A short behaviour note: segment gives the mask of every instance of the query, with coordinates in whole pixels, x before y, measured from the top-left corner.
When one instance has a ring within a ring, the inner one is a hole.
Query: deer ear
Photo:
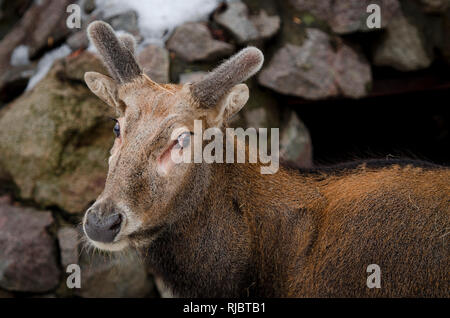
[[[238,84],[231,88],[226,95],[221,98],[216,107],[209,109],[207,119],[208,117],[208,123],[212,126],[221,127],[225,124],[244,107],[249,97],[249,89],[246,84]]]
[[[223,113],[222,117],[224,122],[226,122],[230,119],[242,109],[247,102],[249,98],[249,89],[246,84],[238,84],[233,87],[225,97],[223,103]]]
[[[117,84],[112,78],[102,74],[95,72],[86,72],[84,76],[85,81],[90,90],[101,99],[106,103],[115,108],[122,113],[124,112],[124,103],[118,99],[117,94]]]

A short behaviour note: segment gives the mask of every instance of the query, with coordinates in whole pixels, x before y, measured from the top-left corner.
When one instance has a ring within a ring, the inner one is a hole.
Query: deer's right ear
[[[102,74],[95,72],[86,72],[84,76],[85,81],[90,90],[101,99],[106,103],[115,108],[121,113],[123,113],[125,109],[125,105],[122,101],[118,99],[117,94],[117,83],[112,78]]]

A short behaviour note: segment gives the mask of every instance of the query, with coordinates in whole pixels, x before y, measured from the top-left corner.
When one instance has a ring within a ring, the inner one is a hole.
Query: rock
[[[53,220],[51,213],[39,211],[30,208],[16,207],[8,205],[0,205],[0,287],[10,291],[33,292],[45,292],[57,287],[61,273],[57,263],[55,243],[51,236],[47,233],[47,228],[53,224]]]
[[[43,0],[41,1],[35,1],[31,7],[14,27],[3,39],[0,43],[0,68],[2,69],[9,64],[11,54],[16,47],[22,44],[29,46],[29,57],[32,58],[44,50],[53,47],[53,45],[66,37],[70,31],[66,26],[66,15],[61,13],[66,12],[66,7],[73,1],[69,0]]]
[[[314,29],[308,29],[308,37],[302,46],[287,44],[277,51],[267,67],[263,69],[258,78],[261,85],[271,88],[280,93],[285,94],[298,96],[310,99],[322,99],[338,95],[339,91],[335,82],[333,71],[330,67],[333,63],[335,55],[329,42],[329,37],[321,31]]]
[[[238,2],[231,2],[226,5],[226,9],[222,12],[217,12],[214,16],[214,20],[220,25],[229,30],[239,43],[242,44],[257,39],[259,34],[254,24],[250,20],[248,16],[248,11],[247,7],[244,3]]]
[[[312,144],[308,129],[298,117],[295,112],[291,111],[284,122],[287,123],[281,128],[280,137],[280,158],[292,162],[301,167],[307,168],[313,166],[312,155]]]
[[[234,46],[225,42],[219,41],[212,38],[211,34],[206,25],[199,23],[187,23],[177,27],[167,43],[167,48],[174,52],[187,62],[202,61],[208,61],[213,60],[230,55],[234,50]]]
[[[264,10],[261,10],[258,15],[253,16],[249,16],[248,9],[245,3],[239,2],[232,2],[227,4],[224,11],[219,11],[214,14],[214,20],[220,25],[229,31],[230,31],[239,44],[243,44],[258,40],[268,39],[277,33],[280,27],[280,18],[277,16],[268,16]]]
[[[34,0],[20,0],[10,1],[0,0],[0,40],[4,37],[20,19],[24,14],[33,1]]]
[[[201,80],[205,75],[206,77],[207,72],[199,71],[195,72],[193,72],[180,74],[179,84],[180,83],[181,84],[192,83]]]
[[[396,69],[402,71],[412,71],[427,68],[431,64],[433,59],[432,54],[426,47],[426,42],[418,27],[412,24],[402,14],[399,17],[391,22],[379,43],[376,44],[373,61],[376,66],[391,66]]]
[[[124,31],[129,33],[133,35],[139,35],[138,16],[136,12],[132,10],[131,10],[103,19],[112,26],[115,31]]]
[[[364,58],[342,43],[336,53],[331,44],[329,36],[325,33],[317,29],[307,28],[307,38],[301,46],[287,44],[277,51],[267,67],[263,69],[258,78],[261,85],[268,87],[280,93],[297,96],[313,100],[330,98],[341,94],[348,97],[359,98],[366,95],[371,82],[371,73],[369,64]]]
[[[368,31],[372,30],[367,27],[367,19],[371,13],[367,11],[367,7],[371,4],[378,4],[382,13],[381,26],[383,28],[387,26],[396,16],[400,10],[400,6],[397,0],[354,0],[338,1],[324,0],[320,1],[300,0],[289,0],[297,10],[309,12],[318,18],[327,22],[333,31],[338,34],[345,34],[360,31]]]
[[[259,35],[258,38],[264,40],[269,39],[275,35],[279,31],[280,27],[280,16],[268,16],[264,10],[261,10],[259,14],[254,16],[251,16],[250,19],[254,25],[257,30]]]
[[[61,263],[64,268],[71,264],[78,264],[79,255],[78,246],[79,239],[79,235],[77,230],[68,226],[66,226],[59,229],[57,233],[58,242],[59,242],[60,253]]]
[[[81,273],[81,288],[75,291],[76,295],[88,298],[135,298],[148,296],[154,287],[152,282],[148,276],[142,261],[136,254],[131,251],[125,255],[117,255],[113,254],[109,256],[95,253],[91,256],[87,253],[83,253],[80,261]]]
[[[140,65],[144,71],[150,78],[156,82],[161,83],[169,83],[169,76],[170,60],[168,51],[164,48],[154,45],[148,45],[140,52],[137,58]]]
[[[86,30],[81,30],[70,35],[67,40],[66,42],[69,47],[73,50],[84,49],[89,47],[89,41],[87,35]]]
[[[0,205],[11,205],[12,203],[12,199],[11,195],[7,194],[3,194],[5,195],[0,195]]]
[[[96,7],[95,0],[84,0],[83,3],[83,10],[88,14],[89,14],[94,11]]]
[[[335,79],[342,95],[352,98],[360,98],[366,96],[372,83],[372,74],[370,64],[364,56],[353,49],[346,45],[341,45],[337,50],[333,68],[335,72]]]
[[[79,213],[84,211],[103,189],[107,168],[107,160],[114,137],[112,133],[113,123],[107,117],[113,115],[113,111],[88,90],[82,79],[85,71],[98,71],[107,74],[100,61],[87,51],[77,56],[70,56],[55,63],[47,76],[36,85],[33,90],[23,95],[2,109],[0,117],[0,154],[0,164],[12,178],[18,188],[21,199],[32,200],[43,206],[56,206],[70,213]]]

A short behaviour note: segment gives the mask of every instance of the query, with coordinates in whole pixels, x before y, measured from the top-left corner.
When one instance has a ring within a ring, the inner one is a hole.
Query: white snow
[[[72,49],[67,45],[63,45],[47,53],[40,59],[38,63],[36,72],[30,79],[27,86],[26,91],[31,90],[48,72],[52,66],[55,60],[62,58],[70,54]]]
[[[144,39],[142,44],[154,43],[162,46],[175,27],[189,21],[198,21],[205,20],[214,9],[220,4],[221,0],[125,0],[96,0],[97,9],[95,10],[103,13],[105,17],[116,15],[131,9],[136,11],[138,15],[138,22],[141,35]]]
[[[29,47],[25,45],[18,45],[11,54],[10,63],[13,66],[22,66],[27,65],[30,63],[29,56]]]

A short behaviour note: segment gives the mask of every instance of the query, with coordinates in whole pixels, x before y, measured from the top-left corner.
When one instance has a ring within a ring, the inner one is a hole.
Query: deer
[[[261,174],[261,163],[175,163],[169,153],[175,149],[188,151],[193,145],[193,122],[198,119],[204,126],[224,130],[232,117],[243,108],[249,97],[249,89],[244,82],[259,71],[265,61],[262,52],[255,47],[244,48],[198,81],[185,84],[159,84],[150,79],[135,61],[135,39],[129,35],[116,36],[112,27],[102,21],[94,21],[87,28],[89,39],[93,43],[107,68],[110,76],[94,72],[85,72],[85,81],[89,89],[118,113],[114,128],[115,140],[110,153],[108,171],[103,191],[85,213],[82,222],[85,235],[92,246],[111,253],[129,250],[138,250],[152,273],[160,278],[175,297],[449,297],[450,168],[426,161],[403,159],[371,159],[305,169],[282,163],[275,174]],[[379,266],[379,286],[369,286],[370,266]]]

